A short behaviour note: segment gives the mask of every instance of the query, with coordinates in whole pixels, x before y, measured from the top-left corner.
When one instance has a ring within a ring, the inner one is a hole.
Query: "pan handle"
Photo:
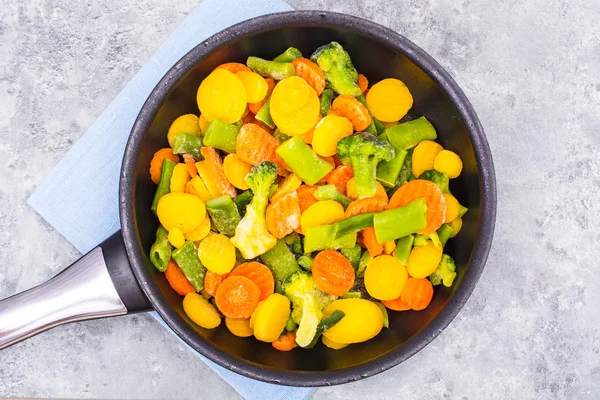
[[[45,283],[21,293],[0,301],[0,350],[22,340],[61,324],[76,321],[127,314],[129,312],[143,311],[151,308],[147,299],[139,287],[128,262],[120,230],[73,264]]]

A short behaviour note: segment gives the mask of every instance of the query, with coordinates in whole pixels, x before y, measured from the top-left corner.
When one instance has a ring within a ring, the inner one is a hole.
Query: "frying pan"
[[[469,101],[448,73],[424,51],[399,34],[369,21],[342,14],[317,11],[295,11],[264,16],[232,26],[199,44],[173,66],[155,88],[142,108],[133,127],[122,163],[119,198],[121,230],[46,283],[0,302],[0,349],[57,325],[73,321],[112,316],[155,309],[171,328],[195,350],[226,368],[252,378],[273,383],[298,386],[319,386],[345,383],[374,375],[402,362],[431,342],[452,320],[464,305],[481,275],[492,241],[496,208],[496,188],[492,158],[482,127]],[[334,351],[323,346],[283,353],[276,351],[270,344],[231,335],[223,324],[215,330],[206,330],[194,324],[182,310],[182,298],[171,289],[163,274],[153,267],[148,257],[157,226],[157,218],[149,211],[155,189],[148,172],[149,161],[156,150],[166,146],[166,133],[172,121],[179,115],[198,112],[195,98],[199,84],[217,65],[230,61],[244,62],[249,55],[271,59],[289,46],[296,46],[307,55],[319,46],[334,40],[340,42],[350,54],[357,69],[373,82],[389,77],[399,78],[407,84],[415,100],[407,119],[425,115],[437,129],[440,143],[460,155],[464,164],[463,174],[451,182],[452,191],[461,203],[469,208],[460,234],[446,246],[447,251],[456,261],[458,275],[452,288],[437,287],[431,305],[424,311],[390,312],[390,329],[385,329],[373,340]]]

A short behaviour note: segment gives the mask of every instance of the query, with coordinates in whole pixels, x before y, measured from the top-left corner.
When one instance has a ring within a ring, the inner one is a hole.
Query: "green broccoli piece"
[[[346,137],[340,140],[337,145],[337,152],[340,159],[344,164],[352,166],[356,180],[356,186],[358,194],[360,198],[370,197],[374,195],[377,189],[376,182],[376,170],[377,166],[380,161],[389,161],[395,157],[395,151],[391,144],[385,141],[380,140],[375,136],[364,132],[358,134]]]
[[[360,96],[362,93],[357,83],[358,73],[352,63],[350,56],[338,42],[332,42],[316,49],[310,58],[314,62],[323,70],[326,79],[330,87],[336,92],[341,95],[349,95],[355,97]]]
[[[328,305],[335,300],[335,296],[330,295],[319,290],[316,286],[310,273],[303,271],[298,271],[289,276],[284,282],[284,293],[290,300],[292,304],[292,310],[291,317],[293,321],[299,325],[297,333],[296,340],[299,346],[305,347],[310,344],[316,333],[318,325],[322,317],[322,310]]]
[[[420,175],[419,179],[422,179],[430,181],[434,183],[441,189],[443,193],[448,194],[450,193],[449,186],[449,178],[445,173],[434,170],[427,170]]]
[[[455,278],[458,273],[455,272],[456,268],[454,260],[447,254],[443,254],[442,258],[437,268],[429,277],[429,279],[434,286],[442,284],[447,287],[451,287]]]
[[[269,193],[274,182],[277,177],[278,166],[271,162],[265,161],[254,167],[246,177],[245,182],[249,186],[253,193],[253,198],[247,206],[245,214],[235,229],[235,235],[231,238],[231,242],[235,245],[246,259],[252,259],[266,252],[275,246],[277,242],[276,238],[268,232],[266,225],[265,216]]]

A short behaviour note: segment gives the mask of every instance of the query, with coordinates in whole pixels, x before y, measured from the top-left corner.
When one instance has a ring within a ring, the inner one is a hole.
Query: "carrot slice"
[[[171,259],[168,264],[167,268],[165,271],[165,276],[170,285],[179,295],[184,296],[190,293],[195,293],[196,291],[184,274],[178,265],[175,261]]]
[[[390,200],[389,205],[390,209],[404,206],[418,199],[422,198],[425,200],[427,208],[427,227],[419,233],[430,234],[436,231],[444,222],[446,210],[446,203],[445,198],[440,188],[434,183],[430,181],[417,179],[404,184],[395,192]]]
[[[292,61],[295,69],[296,75],[300,77],[306,81],[315,91],[318,97],[323,91],[325,87],[325,78],[324,73],[318,65],[308,59],[304,58],[299,58]]]
[[[371,197],[369,198],[365,198],[352,201],[348,206],[345,212],[345,218],[364,213],[382,211],[387,209],[387,202],[380,197]]]
[[[350,261],[345,256],[338,252],[333,250],[323,250],[317,254],[312,263],[311,269],[315,285],[322,291],[337,296],[341,296],[345,294],[354,286],[355,274]]]
[[[195,164],[195,160],[192,156],[188,154],[184,154],[183,156],[184,162],[188,171],[188,172],[193,179],[198,174],[197,169]]]
[[[418,311],[425,309],[431,302],[433,295],[433,287],[431,283],[428,279],[419,279],[410,277],[403,287],[400,299],[403,303],[412,308],[413,310]]]
[[[338,190],[343,194],[346,195],[346,187],[347,183],[350,179],[354,177],[354,174],[351,166],[344,165],[340,165],[336,164],[337,166],[328,176],[327,183],[335,185]],[[335,163],[335,156],[334,161]]]
[[[218,288],[221,283],[227,278],[228,274],[218,274],[211,271],[207,269],[204,280],[204,288],[207,293],[211,296],[215,296]]]
[[[223,195],[228,195],[231,197],[235,197],[237,193],[235,188],[227,179],[224,173],[222,161],[215,148],[208,146],[201,147],[201,153],[205,160],[200,162],[207,162],[211,170],[211,179],[219,191]],[[201,177],[205,180],[205,177]]]
[[[266,130],[254,123],[250,123],[242,126],[238,135],[236,145],[236,154],[244,161],[253,165],[257,165],[264,161],[271,161],[281,166],[280,171],[282,174],[286,164],[276,155],[275,151],[279,145],[279,141],[272,136]]]
[[[364,95],[368,88],[368,79],[362,74],[358,74],[358,79],[357,84],[363,94]]]
[[[333,102],[329,112],[330,113],[346,118],[352,122],[355,131],[363,131],[369,127],[372,121],[370,114],[366,107],[361,104],[356,98],[348,95],[339,95]]]
[[[295,348],[296,331],[290,331],[292,332],[287,332],[279,337],[278,339],[272,342],[272,346],[276,349],[280,351],[290,351]]]
[[[228,276],[218,287],[215,297],[216,306],[226,318],[239,319],[245,319],[250,317],[257,306],[259,302],[259,298],[261,293],[260,288],[251,280],[243,276]]]
[[[271,94],[276,84],[276,82],[271,78],[265,78],[265,80],[268,86],[267,94],[264,100],[261,101],[256,103],[249,103],[248,106],[250,110],[253,114],[257,114],[258,112],[264,105]]]
[[[271,234],[280,239],[293,232],[293,230],[300,226],[300,216],[301,216],[297,192],[293,191],[279,196],[267,207],[266,214],[266,222],[267,228]]]
[[[180,162],[179,161],[179,157],[175,154],[173,152],[171,148],[163,148],[155,152],[150,164],[149,172],[150,172],[151,179],[155,184],[159,183],[162,170],[162,165],[165,158],[167,158],[176,163]]]
[[[268,267],[258,262],[247,262],[237,266],[230,272],[229,277],[240,276],[247,278],[256,284],[260,291],[259,301],[262,301],[274,293],[274,278],[272,273]]]
[[[245,65],[241,63],[233,62],[230,62],[219,65],[214,69],[224,69],[235,74],[238,72],[242,71],[246,71],[251,72],[251,69]]]
[[[381,244],[377,241],[374,228],[370,226],[362,231],[363,238],[363,242],[372,257],[378,256],[378,255],[382,254],[383,250],[383,244]]]
[[[406,304],[402,302],[401,297],[398,298],[393,300],[383,300],[381,301],[383,305],[389,309],[397,311],[406,311],[411,309],[411,307]]]
[[[305,210],[318,201],[314,196],[314,193],[318,187],[316,186],[301,185],[296,191],[298,198],[299,205],[301,215]]]

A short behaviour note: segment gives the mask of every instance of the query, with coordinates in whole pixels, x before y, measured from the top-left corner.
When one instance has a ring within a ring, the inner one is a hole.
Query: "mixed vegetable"
[[[257,338],[282,351],[313,347],[319,339],[329,348],[336,349],[371,339],[389,324],[387,311],[425,310],[432,298],[435,285],[451,286],[457,274],[454,260],[444,252],[445,243],[459,233],[466,210],[450,192],[449,180],[458,177],[463,169],[460,156],[436,143],[436,130],[425,116],[401,123],[414,101],[404,82],[390,77],[369,87],[367,78],[356,71],[350,57],[339,43],[333,42],[317,49],[308,59],[297,49],[291,47],[273,60],[249,57],[246,64],[231,62],[219,66],[202,81],[196,96],[201,115],[185,114],[176,119],[167,132],[168,147],[156,152],[150,164],[150,178],[158,185],[152,207],[160,223],[149,258],[183,300],[183,307],[190,320],[207,330],[218,327],[224,318],[226,327],[236,336]]]

